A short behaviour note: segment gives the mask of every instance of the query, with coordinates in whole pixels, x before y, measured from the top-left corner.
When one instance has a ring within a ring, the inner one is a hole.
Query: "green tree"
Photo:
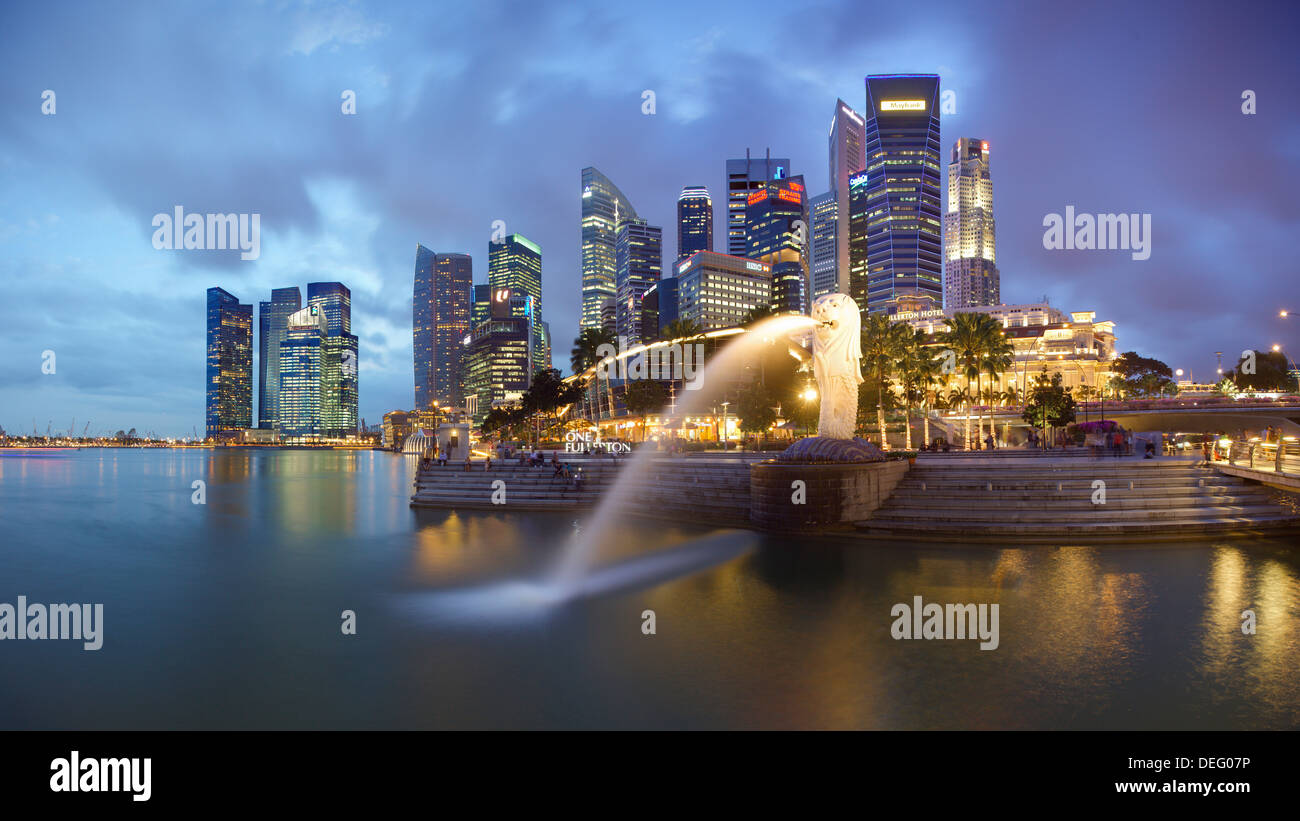
[[[941,363],[932,348],[928,346],[929,336],[918,328],[911,336],[903,339],[897,367],[904,400],[905,432],[905,450],[912,450],[912,443],[910,411],[915,404],[921,406],[923,425],[923,441],[929,442],[928,404],[932,386],[938,382],[941,374]]]
[[[869,375],[875,389],[878,431],[882,450],[888,450],[885,427],[885,404],[891,401],[892,380],[898,371],[898,361],[903,358],[913,332],[907,324],[891,322],[884,313],[868,314],[862,326],[862,365]]]
[[[661,340],[688,339],[701,335],[703,330],[699,323],[693,320],[679,320],[671,321],[661,329],[660,336]]]
[[[1045,444],[1050,441],[1048,434],[1049,427],[1059,427],[1074,423],[1076,414],[1076,404],[1069,391],[1064,388],[1062,375],[1057,371],[1049,379],[1041,375],[1036,378],[1027,404],[1021,416],[1030,425],[1042,429]]]
[[[1260,391],[1290,391],[1296,389],[1296,380],[1291,377],[1285,355],[1280,352],[1272,352],[1254,351],[1255,366],[1252,373],[1243,372],[1247,360],[1243,359],[1230,373],[1230,377],[1238,388]]]
[[[734,403],[734,412],[738,420],[738,425],[742,431],[749,433],[764,434],[776,420],[775,408],[779,401],[770,389],[759,382],[753,382],[741,389]]]
[[[1158,396],[1164,393],[1166,386],[1174,383],[1173,373],[1169,366],[1160,360],[1144,357],[1131,350],[1122,354],[1112,362],[1111,369],[1122,381],[1125,392],[1137,396]]]
[[[971,382],[979,380],[987,337],[986,328],[979,318],[988,315],[962,312],[954,315],[948,322],[948,329],[939,335],[939,342],[952,352],[958,373],[965,379],[965,387],[961,394],[966,408],[966,415],[963,434],[966,449],[971,449],[970,427],[971,408],[978,394],[978,386],[973,393]]]

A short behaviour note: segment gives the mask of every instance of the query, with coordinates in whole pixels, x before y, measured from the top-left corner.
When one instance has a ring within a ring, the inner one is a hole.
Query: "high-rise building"
[[[465,406],[475,424],[479,424],[494,405],[500,406],[518,402],[531,383],[533,331],[528,317],[518,315],[514,304],[532,299],[530,294],[512,295],[508,289],[493,290],[490,317],[473,328],[465,345],[465,359],[464,382]]]
[[[662,273],[662,228],[648,225],[645,219],[626,219],[619,222],[616,247],[616,334],[631,343],[642,340],[641,323],[641,300],[646,290],[659,280]]]
[[[710,195],[706,186],[698,185],[684,186],[677,202],[677,259],[681,260],[699,251],[713,251],[713,208]]]
[[[272,289],[271,300],[259,302],[258,377],[258,428],[272,430],[278,428],[278,414],[279,362],[280,344],[284,338],[288,317],[302,307],[301,291],[296,287]]]
[[[838,260],[839,240],[838,202],[835,191],[828,191],[809,200],[809,210],[812,224],[810,262],[813,298],[840,291]]]
[[[806,313],[808,308],[808,288],[807,248],[809,237],[805,187],[802,176],[796,175],[766,182],[758,186],[746,199],[746,231],[748,242],[745,257],[769,264],[771,271],[771,288],[772,308],[777,313]]]
[[[992,182],[990,175],[988,142],[978,138],[959,138],[954,145],[948,171],[947,207],[944,216],[944,305],[947,310],[956,310],[973,306],[995,305],[1000,303],[1000,277],[996,264]]]
[[[663,277],[648,289],[642,298],[642,317],[641,324],[643,341],[649,341],[659,338],[664,328],[679,319],[678,310],[678,281],[676,277]]]
[[[529,319],[534,335],[533,345],[534,369],[549,367],[549,360],[546,356],[547,348],[541,337],[542,331],[541,323],[542,259],[540,246],[520,234],[511,234],[499,242],[489,242],[489,261],[488,284],[491,291],[498,292],[504,289],[509,290],[519,315]]]
[[[339,437],[356,433],[358,421],[358,362],[359,346],[357,337],[351,333],[351,300],[350,289],[340,282],[315,282],[307,285],[307,305],[317,307],[325,338],[320,345],[317,426],[316,433],[328,437]]]
[[[752,158],[747,148],[745,159],[729,159],[726,163],[727,225],[727,255],[742,257],[746,254],[748,243],[746,232],[746,202],[751,194],[768,181],[781,179],[790,175],[790,160],[783,158],[771,158],[769,148],[763,158]]]
[[[616,295],[616,254],[615,250],[617,225],[620,220],[637,218],[637,213],[625,196],[610,180],[592,166],[581,171],[581,241],[582,305],[581,328],[596,327],[602,325],[602,311],[606,300],[613,300]]]
[[[417,243],[413,299],[413,332],[415,408],[419,410],[431,408],[435,402],[445,406],[457,406],[460,400],[460,380],[459,365],[463,339],[470,330],[473,290],[472,258],[468,254],[452,253],[436,253]]]
[[[939,82],[938,75],[874,75],[866,77],[865,170],[849,178],[849,292],[862,310],[881,311],[901,296],[926,296],[941,306],[943,296],[939,137],[940,133]]]
[[[711,252],[699,252],[676,264],[678,320],[696,322],[702,330],[707,331],[738,326],[747,314],[757,307],[772,304],[771,266],[759,261]]]
[[[601,304],[600,317],[600,322],[599,326],[608,332],[611,336],[617,336],[617,303],[613,297],[605,299]]]
[[[288,440],[316,439],[323,434],[322,400],[325,389],[325,349],[328,325],[326,310],[321,304],[308,301],[308,305],[289,317],[284,338],[281,344],[279,378],[280,434]]]
[[[474,284],[473,289],[473,303],[471,317],[471,328],[490,318],[491,314],[491,288],[485,284]]]
[[[326,318],[326,335],[335,335],[351,333],[351,301],[350,290],[340,282],[316,282],[307,284],[307,304],[317,304],[322,306],[322,310]]]
[[[837,99],[829,136],[829,187],[836,201],[835,215],[838,224],[834,234],[836,240],[835,255],[836,284],[834,288],[822,293],[836,292],[847,293],[849,286],[849,252],[847,238],[849,234],[849,178],[865,170],[865,122],[862,116],[842,100]]]
[[[252,368],[253,350],[252,327],[252,304],[240,304],[233,295],[218,287],[207,289],[206,344],[206,426],[208,438],[225,431],[252,428]]]

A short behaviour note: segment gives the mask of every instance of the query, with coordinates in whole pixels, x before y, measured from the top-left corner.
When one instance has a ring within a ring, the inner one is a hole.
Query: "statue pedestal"
[[[865,520],[887,500],[909,467],[905,460],[887,460],[874,445],[859,439],[851,440],[812,437],[798,441],[775,459],[753,465],[750,474],[750,519],[761,529],[779,532],[816,532],[850,528],[856,522]]]

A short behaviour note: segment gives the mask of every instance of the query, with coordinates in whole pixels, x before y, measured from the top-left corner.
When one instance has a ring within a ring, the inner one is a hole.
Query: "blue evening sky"
[[[483,281],[493,220],[540,243],[544,257],[543,311],[556,336],[555,363],[565,369],[579,314],[579,172],[589,164],[608,174],[650,221],[665,228],[665,259],[675,256],[675,200],[683,184],[706,184],[715,197],[715,247],[722,248],[724,161],[749,149],[790,157],[815,194],[827,188],[827,129],[837,96],[861,110],[869,73],[935,72],[956,96],[956,114],[943,116],[944,162],[955,138],[969,135],[990,141],[1003,300],[1050,302],[1115,320],[1120,344],[1208,378],[1216,352],[1278,344],[1300,356],[1300,318],[1278,319],[1279,307],[1298,311],[1296,187],[1300,184],[1300,15],[1289,4],[722,2],[653,3],[419,2],[5,3],[0,24],[0,425],[12,431],[91,425],[91,433],[129,428],[177,436],[204,429],[204,289],[219,284],[247,303],[268,299],[271,288],[337,279],[352,287],[354,332],[360,337],[361,415],[374,424],[386,410],[412,406],[410,306],[415,244],[473,254],[476,280]],[[179,204],[188,212],[260,213],[261,258],[242,262],[237,252],[154,250],[151,219]],[[1079,211],[1151,213],[1152,257],[1138,262],[1122,251],[1047,251],[1042,245],[1044,214]],[[356,116],[339,111],[345,88],[356,92]],[[57,373],[41,374],[44,350],[57,353]],[[1257,94],[1257,114],[1240,111],[1246,88]],[[42,91],[55,91],[55,115],[42,115]],[[656,93],[657,113],[641,114],[645,89]]]

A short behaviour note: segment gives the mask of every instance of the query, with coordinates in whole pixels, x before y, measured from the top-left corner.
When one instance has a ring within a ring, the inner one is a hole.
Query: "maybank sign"
[[[881,111],[922,111],[926,110],[926,102],[923,100],[888,100],[880,102]]]

